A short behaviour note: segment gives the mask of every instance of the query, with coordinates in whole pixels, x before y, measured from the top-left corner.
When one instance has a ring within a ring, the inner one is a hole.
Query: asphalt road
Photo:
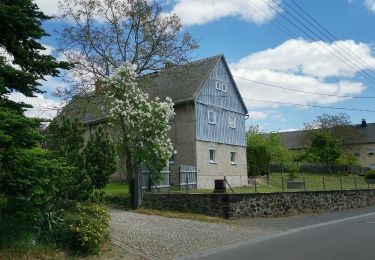
[[[241,244],[233,245],[228,248],[216,249],[213,251],[203,253],[195,258],[204,259],[215,259],[238,260],[242,259],[259,260],[272,260],[270,259],[289,260],[299,259],[308,260],[312,259],[353,260],[375,260],[375,211],[364,213],[359,210],[357,216],[355,213],[350,216],[289,230],[277,235],[249,241]]]

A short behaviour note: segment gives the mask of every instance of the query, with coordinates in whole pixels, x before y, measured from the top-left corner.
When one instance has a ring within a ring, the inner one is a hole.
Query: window
[[[369,156],[373,156],[374,154],[374,148],[368,148],[368,154]]]
[[[372,170],[375,170],[375,164],[369,164],[368,167],[369,168]]]
[[[229,127],[232,128],[236,128],[236,120],[235,116],[230,116],[229,119]]]
[[[216,88],[217,90],[221,90],[221,82],[220,81],[216,81]]]
[[[222,83],[222,90],[223,92],[227,92],[227,85],[224,83]]]
[[[233,165],[237,164],[236,157],[236,152],[233,151],[231,152],[230,153],[231,164]]]
[[[215,111],[210,109],[209,111],[208,109],[208,122],[211,124],[216,124],[216,115]]]
[[[209,153],[209,159],[210,163],[216,163],[216,149],[212,148],[210,148]]]
[[[353,151],[353,156],[358,157],[360,157],[360,152],[359,151],[355,151],[354,153]]]

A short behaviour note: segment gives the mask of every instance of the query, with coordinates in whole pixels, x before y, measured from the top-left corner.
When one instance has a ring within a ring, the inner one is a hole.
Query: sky
[[[333,114],[348,113],[353,123],[360,123],[363,118],[370,122],[375,122],[375,0],[205,0],[158,0],[164,11],[176,13],[181,19],[184,29],[198,40],[199,48],[191,54],[194,60],[220,54],[224,54],[239,89],[249,111],[249,117],[245,125],[258,125],[264,132],[302,129],[305,122],[310,122],[323,113]],[[48,78],[42,82],[42,89],[47,92],[32,99],[23,97],[20,93],[13,93],[11,99],[31,103],[35,108],[27,112],[28,116],[53,117],[56,111],[48,109],[60,101],[51,95],[54,90],[65,86],[60,78]],[[61,29],[62,23],[56,20],[46,22],[42,25],[51,36],[41,40],[47,48],[46,53],[53,53],[58,59],[60,54],[52,52],[58,46],[56,30]],[[59,15],[58,1],[44,0],[34,0],[45,14]]]

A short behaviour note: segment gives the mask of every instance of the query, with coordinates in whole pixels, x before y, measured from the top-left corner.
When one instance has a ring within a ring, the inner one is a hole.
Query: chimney
[[[362,119],[361,127],[362,126],[363,127],[367,127],[367,123],[365,119]]]
[[[101,81],[100,82],[99,80],[95,82],[95,94],[98,95],[103,93],[103,89]]]

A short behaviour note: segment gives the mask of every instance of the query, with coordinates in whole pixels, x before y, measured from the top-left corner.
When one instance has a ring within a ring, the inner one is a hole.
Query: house
[[[375,169],[375,123],[367,123],[364,119],[361,124],[351,126],[356,130],[358,134],[362,138],[353,138],[352,140],[350,149],[352,150],[352,154],[358,157],[358,163],[363,167],[367,167],[371,169]],[[280,134],[283,145],[289,149],[294,150],[302,150],[307,148],[306,144],[307,143],[303,141],[304,131],[292,131],[288,132],[281,132]]]
[[[215,179],[221,179],[225,176],[232,187],[247,185],[246,141],[245,122],[248,111],[229,69],[228,65],[223,55],[219,55],[182,65],[166,67],[163,71],[146,75],[140,79],[139,84],[140,88],[149,94],[150,98],[158,97],[162,99],[169,97],[173,100],[176,115],[171,123],[170,137],[177,153],[172,156],[170,162],[170,181],[172,185],[179,186],[181,165],[187,165],[194,166],[197,172],[197,188],[202,189],[207,188],[213,188]],[[78,118],[86,125],[88,134],[99,125],[103,125],[110,131],[115,131],[106,125],[107,113],[100,108],[103,100],[103,95],[99,87],[93,92],[89,93],[77,103],[77,98],[70,103],[64,110]]]

